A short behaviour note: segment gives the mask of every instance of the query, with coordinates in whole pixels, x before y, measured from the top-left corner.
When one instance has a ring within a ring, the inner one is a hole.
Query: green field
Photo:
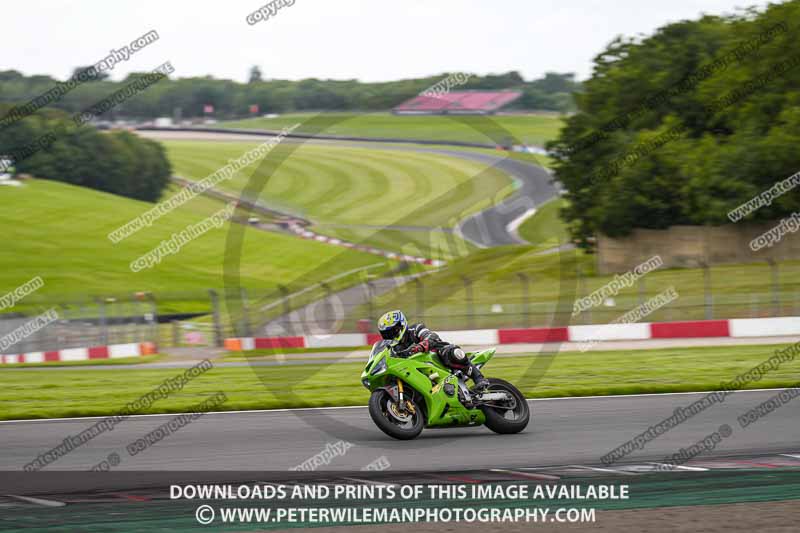
[[[559,216],[559,210],[565,205],[565,201],[559,198],[547,202],[537,208],[536,213],[525,221],[518,229],[518,235],[530,243],[542,249],[553,248],[571,241],[566,226]]]
[[[456,151],[488,154],[506,158],[514,159],[530,163],[547,168],[551,168],[553,160],[550,156],[526,152],[520,152],[508,150],[502,150],[495,148],[473,148],[453,146],[446,146],[447,151]]]
[[[260,196],[261,202],[278,210],[296,214],[318,223],[313,229],[327,235],[397,252],[447,259],[452,256],[452,248],[467,250],[472,246],[450,234],[450,244],[443,244],[443,231],[406,231],[405,226],[452,228],[461,219],[500,200],[513,191],[512,182],[505,173],[481,163],[435,154],[401,150],[286,143],[275,150],[293,150],[268,181]],[[166,145],[177,174],[195,180],[204,178],[232,159],[255,147],[256,143],[184,141],[167,141]],[[254,163],[218,186],[222,189],[239,194],[257,170]]]
[[[281,157],[284,149],[288,157],[268,180],[259,197],[265,204],[300,214],[316,222],[381,225],[410,224],[421,226],[451,226],[458,220],[486,206],[489,196],[498,200],[511,191],[511,182],[505,174],[484,164],[434,154],[385,149],[367,149],[358,147],[284,143],[274,150],[274,157]],[[255,147],[258,143],[214,143],[199,141],[166,141],[166,146],[177,175],[192,179],[202,179],[234,158]],[[240,193],[258,167],[254,163],[234,177],[221,183],[219,188]]]
[[[449,260],[466,255],[478,249],[475,245],[466,240],[461,238],[449,228],[441,228],[414,230],[401,230],[353,226],[343,227],[316,225],[313,230],[321,234],[382,249],[415,255],[421,255],[427,258]]]
[[[372,138],[380,137],[389,138],[456,141],[491,144],[498,140],[503,142],[510,136],[523,144],[542,146],[546,141],[555,138],[563,123],[559,116],[552,114],[500,115],[486,117],[472,116],[399,116],[388,113],[355,114],[341,113],[325,113],[325,117],[342,120],[318,134],[323,135],[354,136]],[[301,123],[295,132],[301,133],[309,129],[302,124],[313,119],[318,114],[310,113],[285,114],[274,118],[256,118],[220,123],[221,127],[251,129],[278,130]]]
[[[523,356],[493,359],[486,368],[486,375],[513,381],[528,398],[689,391],[718,390],[720,382],[730,380],[769,358],[780,345],[766,346],[738,346],[644,350],[569,352],[531,357]],[[144,413],[182,412],[220,390],[228,396],[225,410],[260,409],[317,406],[365,405],[369,395],[358,380],[364,363],[341,363],[327,366],[305,365],[257,367],[214,368],[193,380],[181,391],[152,404]],[[14,419],[109,415],[161,383],[164,379],[182,373],[177,369],[142,370],[129,368],[122,370],[97,370],[81,372],[66,370],[31,371],[14,369],[0,370],[4,386],[0,391],[0,419]],[[749,388],[795,387],[800,379],[800,360],[785,363]],[[538,357],[553,359],[544,377],[538,379],[531,367]]]
[[[305,357],[296,357],[305,354],[319,354],[322,350],[325,354],[334,354],[344,352],[348,353],[358,352],[367,353],[371,350],[372,346],[351,346],[347,347],[327,347],[323,349],[317,348],[293,348],[255,349],[251,350],[227,352],[223,357],[223,361],[247,361],[264,359],[273,361],[284,355],[292,355],[296,358],[302,359]],[[337,357],[333,355],[332,358]]]
[[[153,291],[156,295],[162,312],[205,310],[209,307],[207,289],[223,287],[223,267],[228,224],[208,232],[187,244],[176,254],[164,257],[159,265],[134,273],[129,268],[130,262],[156,247],[161,241],[218,211],[224,204],[204,197],[195,198],[148,227],[114,245],[107,237],[108,233],[151,208],[151,204],[66,184],[43,180],[29,180],[19,188],[3,187],[0,191],[4,207],[0,212],[0,225],[8,233],[0,252],[0,293],[4,294],[35,276],[41,276],[45,285],[9,311],[72,299],[86,299],[91,296],[129,295],[135,291]],[[269,293],[282,283],[298,288],[323,280],[342,272],[383,262],[376,256],[283,235],[247,228],[241,256],[241,284],[255,293]],[[391,267],[387,263],[377,271]]]

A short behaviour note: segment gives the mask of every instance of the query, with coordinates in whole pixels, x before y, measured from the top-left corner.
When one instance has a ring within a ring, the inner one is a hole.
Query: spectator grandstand
[[[492,114],[519,98],[523,93],[516,91],[453,91],[438,95],[431,95],[421,94],[393,108],[393,114]]]

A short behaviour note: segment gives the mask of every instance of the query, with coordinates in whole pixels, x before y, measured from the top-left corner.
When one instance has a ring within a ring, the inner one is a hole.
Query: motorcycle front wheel
[[[369,413],[374,423],[386,434],[396,439],[403,440],[410,440],[416,438],[424,428],[424,416],[420,407],[410,396],[403,401],[407,403],[405,409],[401,409],[398,404],[385,389],[380,389],[373,392],[369,401]],[[414,409],[408,409],[408,404]]]

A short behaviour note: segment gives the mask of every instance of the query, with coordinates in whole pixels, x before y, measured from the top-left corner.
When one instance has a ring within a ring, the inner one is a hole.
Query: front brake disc
[[[398,407],[396,403],[393,402],[389,404],[389,408],[387,411],[392,417],[401,422],[406,423],[411,420],[411,415],[407,413],[402,413],[398,411]]]

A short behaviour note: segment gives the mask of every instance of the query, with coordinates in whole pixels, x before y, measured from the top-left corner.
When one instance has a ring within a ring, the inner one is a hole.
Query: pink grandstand
[[[492,114],[521,96],[521,92],[513,91],[452,91],[438,96],[421,94],[399,105],[392,110],[396,114]]]

